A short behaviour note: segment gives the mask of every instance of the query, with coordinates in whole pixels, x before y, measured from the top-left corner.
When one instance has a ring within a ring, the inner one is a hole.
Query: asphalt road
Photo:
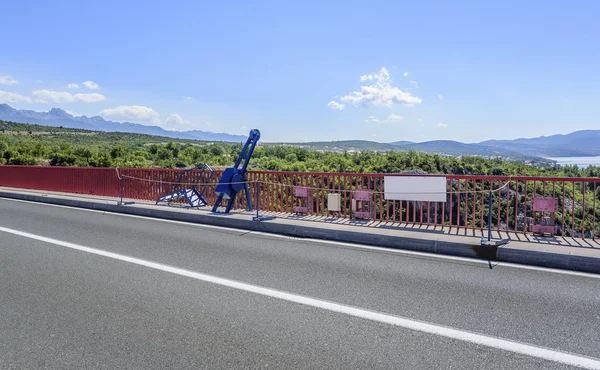
[[[486,264],[462,259],[408,254],[246,232],[0,199],[0,369],[149,369],[296,368],[319,369],[405,368],[410,369],[553,369],[574,368],[561,362],[572,355],[591,367],[600,365],[600,281],[597,277],[500,265],[490,270]],[[491,340],[477,345],[466,338],[474,332]],[[507,349],[496,344],[508,339],[516,349]],[[526,347],[540,355],[523,354],[520,347]],[[384,322],[403,318],[409,325]],[[335,307],[340,305],[351,308],[342,314]],[[429,324],[442,329],[424,330]],[[235,283],[221,283],[219,277]]]

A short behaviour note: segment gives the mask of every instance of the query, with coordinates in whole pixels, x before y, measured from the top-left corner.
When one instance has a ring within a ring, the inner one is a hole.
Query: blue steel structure
[[[246,175],[246,170],[254,150],[260,137],[260,131],[257,129],[252,129],[247,140],[236,161],[234,166],[225,170],[215,190],[218,196],[212,211],[216,213],[223,199],[228,200],[224,213],[229,213],[234,204],[237,193],[244,189],[248,206],[248,210],[252,211],[252,202]]]
[[[157,199],[156,204],[163,202],[169,203],[184,198],[190,207],[202,207],[207,205],[208,203],[204,197],[204,193],[210,180],[213,176],[214,172],[212,168],[206,164],[200,164],[193,168],[184,170],[179,174],[178,179],[174,187],[174,191],[168,194],[162,196]],[[198,189],[198,184],[206,171],[208,174],[200,191]],[[198,176],[194,176],[193,171],[200,170]],[[190,181],[187,183],[181,183],[184,179]],[[192,185],[189,189],[185,186],[190,184]]]

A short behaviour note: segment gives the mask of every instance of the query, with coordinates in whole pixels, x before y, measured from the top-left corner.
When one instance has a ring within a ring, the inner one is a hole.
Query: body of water
[[[556,161],[560,165],[576,165],[580,168],[585,168],[589,166],[589,165],[600,166],[600,155],[595,157],[567,157],[547,158]]]

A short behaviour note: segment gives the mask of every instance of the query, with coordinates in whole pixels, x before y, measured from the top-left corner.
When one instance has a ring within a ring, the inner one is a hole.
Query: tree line
[[[96,132],[81,130],[0,122],[0,164],[96,167],[145,168],[185,168],[201,163],[206,163],[215,167],[232,165],[242,149],[243,143],[216,143],[174,139],[138,134]],[[249,168],[274,171],[376,173],[398,173],[408,171],[420,171],[431,173],[466,175],[600,177],[600,167],[591,166],[581,169],[576,166],[534,166],[519,162],[508,162],[501,159],[487,159],[477,156],[453,157],[427,153],[390,151],[386,152],[363,151],[353,153],[343,152],[339,153],[308,150],[303,147],[260,145],[256,148]]]

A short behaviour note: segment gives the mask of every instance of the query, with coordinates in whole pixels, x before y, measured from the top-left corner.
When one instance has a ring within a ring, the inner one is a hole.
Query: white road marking
[[[72,249],[166,272],[235,289],[338,313],[435,335],[441,336],[534,357],[588,369],[600,369],[600,359],[592,358],[510,340],[495,337],[401,317],[351,306],[300,295],[200,273],[172,266],[71,243],[8,228],[0,227],[0,231]]]
[[[79,211],[97,213],[108,215],[141,219],[147,221],[161,222],[214,230],[239,232],[248,235],[261,235],[271,237],[291,240],[301,242],[330,245],[338,247],[343,247],[390,254],[395,254],[432,259],[450,260],[477,264],[488,265],[487,261],[471,258],[430,253],[398,249],[372,246],[341,242],[316,239],[295,237],[277,234],[220,226],[200,224],[196,223],[127,214],[60,205],[8,198],[0,198],[2,200],[69,209]],[[535,266],[517,264],[506,262],[495,262],[497,268],[512,268],[583,277],[589,278],[600,279],[600,275],[597,274]]]

